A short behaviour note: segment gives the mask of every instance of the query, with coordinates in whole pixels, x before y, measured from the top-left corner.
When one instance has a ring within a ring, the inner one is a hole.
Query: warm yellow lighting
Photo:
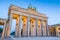
[[[52,26],[50,29],[50,32],[54,32],[55,30],[54,26],[53,28]]]
[[[20,16],[16,14],[13,14],[13,18],[15,19]]]
[[[4,22],[0,22],[0,25],[4,25]]]
[[[38,25],[41,25],[41,21],[39,19],[38,21]]]
[[[22,18],[23,23],[26,24],[27,22],[27,18],[28,17],[24,16]]]
[[[59,27],[60,29],[60,26],[57,26],[55,27],[56,31],[60,32]]]

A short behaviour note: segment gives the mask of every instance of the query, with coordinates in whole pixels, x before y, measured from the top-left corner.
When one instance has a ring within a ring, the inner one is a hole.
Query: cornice
[[[39,16],[46,18],[49,18],[44,14],[42,14],[37,11],[33,11],[26,9],[13,5],[12,4],[9,8],[9,10],[13,10],[26,13]]]

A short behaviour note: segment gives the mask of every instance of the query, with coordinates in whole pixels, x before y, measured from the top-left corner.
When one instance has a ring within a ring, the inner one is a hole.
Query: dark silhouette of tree
[[[11,33],[11,35],[15,35],[15,31]]]
[[[1,38],[2,34],[3,29],[1,27],[0,29],[0,36]]]
[[[1,27],[0,29],[0,33],[2,33],[3,29]]]

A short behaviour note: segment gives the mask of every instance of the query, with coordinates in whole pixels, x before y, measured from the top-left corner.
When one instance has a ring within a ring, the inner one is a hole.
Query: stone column
[[[36,36],[36,26],[37,28],[36,22],[36,18],[34,21],[34,35],[32,36]],[[37,18],[37,20],[38,20],[38,19]]]
[[[23,18],[23,36],[27,36],[28,35],[27,32],[27,28],[28,30],[27,25],[27,17],[25,18]]]
[[[6,34],[5,30],[6,26],[6,22],[4,22],[3,32],[2,33],[2,37],[5,37],[5,32]]]
[[[19,35],[19,17],[17,17],[16,22],[16,27],[15,36],[18,37]]]
[[[46,29],[47,31],[46,27],[46,24],[44,20],[42,20],[42,24],[43,36],[46,36],[47,34]]]
[[[49,32],[48,28],[49,30],[48,25],[48,23],[46,19],[46,28],[47,36],[49,35],[48,31]]]
[[[7,21],[5,29],[5,33],[4,36],[7,37],[8,31],[8,27],[9,23]]]
[[[37,33],[38,25],[38,18],[36,18],[36,35],[37,37]]]
[[[37,27],[38,27],[37,30],[37,36],[42,36],[42,29],[41,20],[37,20],[41,22],[40,23]],[[39,27],[39,25],[40,25],[40,26]]]
[[[30,17],[28,15],[27,22],[28,32],[28,36],[30,36]]]
[[[35,21],[37,20],[33,19],[31,22],[31,36],[36,36],[36,22]]]
[[[49,27],[48,25],[47,28],[48,36],[50,36]]]
[[[41,31],[43,37],[43,27],[42,18],[41,20]]]
[[[20,15],[19,20],[19,25],[20,23],[19,30],[19,35],[21,38],[22,33],[21,35],[22,23],[22,15]]]
[[[40,32],[41,30],[40,36],[43,36],[43,31],[42,20],[39,21],[41,21],[40,30],[41,28]]]
[[[8,23],[7,30],[7,37],[10,37],[10,32],[12,25],[12,13],[11,13],[8,18],[8,22],[7,25]]]

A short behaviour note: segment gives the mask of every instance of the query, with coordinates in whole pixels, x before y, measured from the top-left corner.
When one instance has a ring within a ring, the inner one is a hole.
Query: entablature
[[[31,11],[27,9],[22,8],[14,5],[11,5],[9,9],[9,11],[13,10],[16,11],[28,14],[30,14],[42,17],[47,18],[49,18],[44,14],[42,14],[37,11]]]

